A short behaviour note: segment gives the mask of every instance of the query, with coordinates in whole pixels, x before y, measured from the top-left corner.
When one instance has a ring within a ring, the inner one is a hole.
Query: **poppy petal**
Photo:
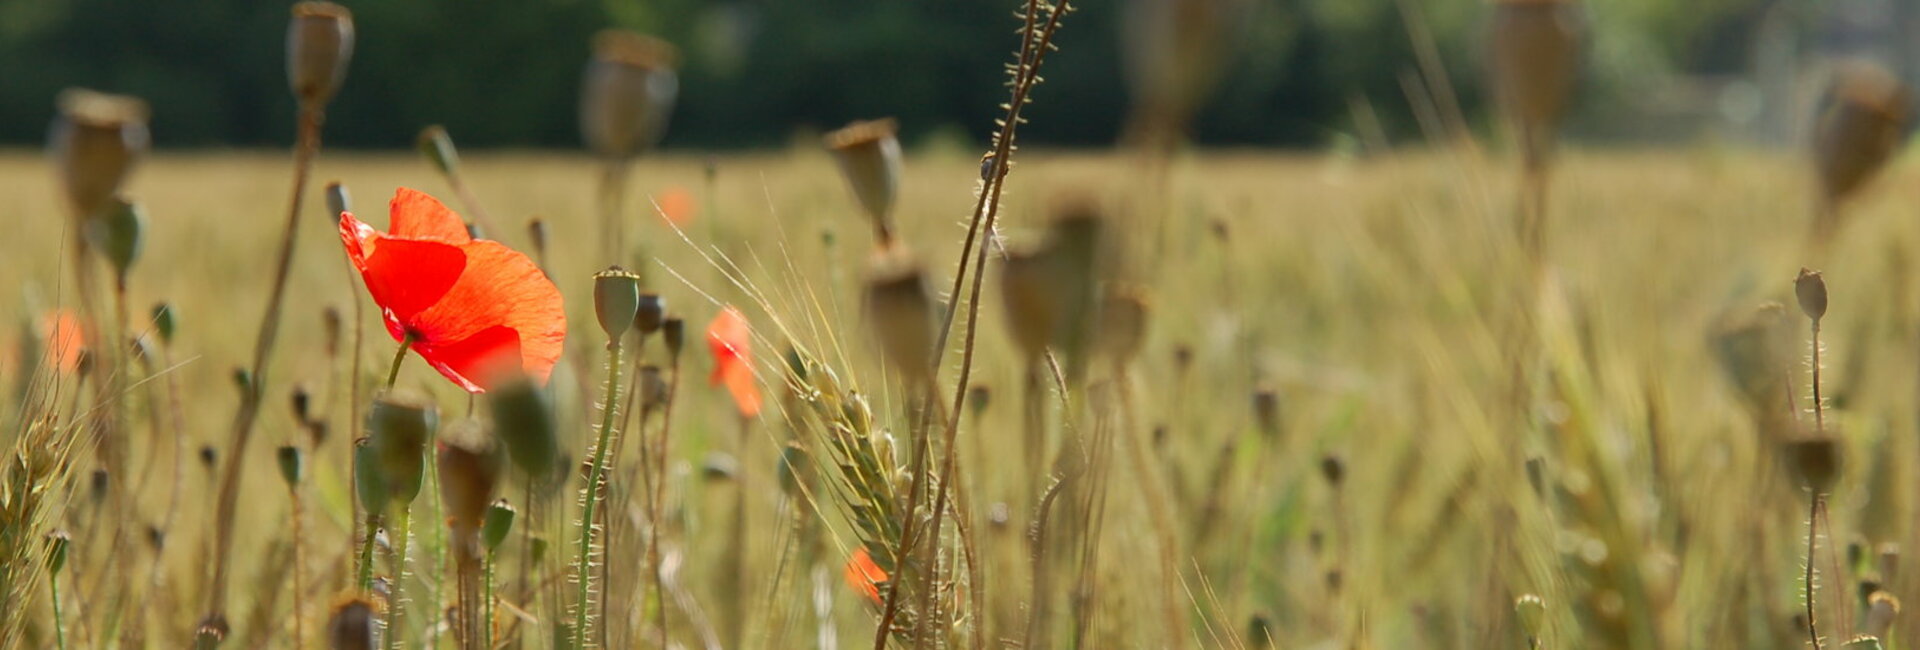
[[[484,392],[485,388],[495,384],[495,380],[519,371],[521,363],[520,334],[506,326],[492,326],[462,340],[448,342],[424,341],[414,344],[413,348],[444,376],[469,392]]]
[[[399,341],[419,313],[437,303],[454,285],[468,265],[467,256],[459,247],[438,241],[398,239],[381,234],[349,214],[344,214],[340,222],[340,233],[351,261],[360,272],[375,303],[381,307],[390,333]]]
[[[413,239],[434,239],[453,244],[460,244],[472,241],[463,219],[434,197],[414,189],[402,187],[398,189],[390,204],[389,236]]]
[[[762,403],[757,383],[749,367],[742,365],[733,365],[724,375],[723,380],[737,407],[743,417],[750,418],[756,417],[761,411]]]
[[[476,361],[495,345],[495,333],[482,334],[493,328],[503,328],[516,334],[522,370],[537,381],[545,382],[563,350],[566,326],[561,293],[528,257],[497,242],[474,239],[457,247],[465,256],[465,270],[437,302],[417,314],[408,325],[434,346],[421,351],[437,367],[463,368],[461,364]],[[451,346],[455,356],[437,359],[444,346]],[[454,345],[478,337],[477,342]]]

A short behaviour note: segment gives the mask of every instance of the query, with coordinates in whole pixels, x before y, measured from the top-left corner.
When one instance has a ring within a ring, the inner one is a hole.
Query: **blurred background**
[[[466,147],[577,148],[577,89],[593,32],[611,25],[659,35],[681,48],[682,93],[662,146],[689,150],[768,147],[857,118],[900,117],[908,146],[983,141],[1005,93],[999,66],[1009,58],[1010,3],[975,0],[416,0],[404,2],[350,2],[360,38],[345,90],[330,108],[328,146],[370,149],[407,148],[421,126],[444,123]],[[1866,56],[1884,63],[1911,83],[1920,82],[1920,3],[1909,0],[1609,0],[1588,6],[1594,40],[1567,133],[1576,140],[1628,143],[1721,140],[1779,145],[1797,143],[1823,79],[1824,62],[1840,56]],[[0,146],[33,147],[43,143],[59,89],[78,86],[145,97],[153,106],[152,134],[160,147],[280,147],[293,140],[284,64],[285,3],[230,0],[0,0]],[[1348,135],[1373,126],[1394,142],[1424,137],[1411,96],[1452,93],[1468,126],[1486,132],[1493,122],[1483,86],[1485,2],[1479,0],[1241,0],[1224,77],[1194,122],[1194,140],[1208,146],[1338,147]],[[1042,146],[1102,146],[1122,138],[1128,116],[1126,2],[1088,1],[1071,19],[1024,138]],[[1420,87],[1423,43],[1451,89]]]

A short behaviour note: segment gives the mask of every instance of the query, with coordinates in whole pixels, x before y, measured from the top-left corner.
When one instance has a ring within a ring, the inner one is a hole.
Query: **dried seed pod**
[[[557,428],[553,406],[546,392],[530,381],[516,381],[489,392],[495,434],[504,445],[513,464],[536,485],[541,485],[554,478],[554,471],[560,454],[557,439]]]
[[[1502,0],[1494,6],[1489,44],[1492,84],[1498,102],[1517,129],[1526,161],[1531,167],[1543,164],[1552,144],[1553,134],[1567,106],[1580,66],[1581,53],[1586,39],[1585,18],[1579,4],[1570,0]]]
[[[608,157],[627,158],[652,145],[662,132],[677,95],[678,81],[674,66],[678,55],[672,46],[656,38],[622,30],[605,30],[594,37],[592,58],[586,67],[581,98],[581,125],[584,141],[593,150]]]
[[[660,329],[665,318],[665,301],[658,293],[641,293],[639,297],[638,307],[632,326],[643,335],[651,335]]]
[[[501,459],[484,424],[477,420],[467,419],[449,427],[439,446],[437,460],[440,482],[440,496],[449,526],[460,543],[455,546],[461,552],[477,556],[480,550],[478,534],[485,521],[487,510],[494,498],[502,465]]]
[[[1344,478],[1345,467],[1343,459],[1335,454],[1326,454],[1320,460],[1320,470],[1327,483],[1336,487],[1340,486]]]
[[[1881,170],[1899,145],[1913,109],[1912,93],[1885,67],[1868,61],[1854,60],[1837,66],[1814,130],[1813,155],[1823,200],[1830,206],[1845,200]]]
[[[918,266],[897,256],[881,256],[869,274],[864,299],[866,317],[884,356],[900,372],[916,385],[932,378],[935,340],[935,310],[922,273]]]
[[[1097,346],[1103,354],[1119,365],[1127,365],[1137,358],[1145,344],[1147,323],[1150,312],[1150,305],[1141,288],[1127,285],[1108,285],[1100,311],[1102,321],[1098,333]]]
[[[669,359],[677,362],[684,347],[685,337],[685,323],[680,317],[667,317],[662,324],[662,330],[663,338],[669,353]]]
[[[1226,62],[1234,51],[1233,29],[1245,18],[1249,3],[1239,0],[1132,0],[1126,3],[1121,33],[1127,45],[1121,49],[1123,68],[1133,102],[1133,128],[1147,130],[1135,134],[1159,145],[1173,144],[1160,139],[1178,136],[1217,85]]]
[[[1828,304],[1827,290],[1821,272],[1802,268],[1795,280],[1795,293],[1802,312],[1817,325],[1826,312]]]
[[[1033,363],[1043,357],[1055,323],[1059,318],[1060,306],[1051,299],[1048,259],[1042,249],[1009,250],[1001,271],[1001,293],[1011,335],[1017,347],[1028,363]]]
[[[1068,196],[1055,209],[1055,217],[1050,225],[1046,246],[1047,267],[1051,300],[1059,307],[1049,344],[1062,355],[1068,380],[1084,377],[1095,326],[1101,322],[1100,308],[1102,303],[1099,288],[1106,272],[1103,236],[1105,218],[1098,204],[1088,197]]]
[[[1835,439],[1825,436],[1810,436],[1789,442],[1786,451],[1792,470],[1802,486],[1818,494],[1828,494],[1837,480],[1840,467],[1840,452],[1838,443]]]
[[[610,347],[633,325],[639,306],[639,277],[617,265],[608,268],[594,275],[594,305],[595,313],[601,327],[608,338]]]
[[[372,650],[378,646],[378,615],[374,606],[369,600],[354,598],[334,606],[330,614],[327,630],[329,650]]]
[[[69,89],[62,92],[57,100],[58,113],[50,139],[50,149],[74,217],[82,221],[101,213],[121,188],[137,162],[149,150],[148,107],[144,101],[132,97],[106,94],[83,89]]]
[[[1877,639],[1886,640],[1890,639],[1889,632],[1900,611],[1900,604],[1897,597],[1884,591],[1877,591],[1868,596],[1868,607],[1862,632]]]
[[[422,129],[416,139],[416,147],[441,174],[452,175],[457,173],[459,162],[458,152],[447,130],[441,125],[435,124]]]
[[[658,365],[648,364],[640,368],[640,377],[637,389],[642,413],[648,413],[664,407],[670,397],[671,388],[665,378],[662,370]]]
[[[294,5],[286,39],[287,53],[287,72],[292,92],[306,110],[319,110],[334,96],[344,78],[354,47],[354,28],[351,12],[343,6],[329,2],[306,1]]]
[[[892,239],[892,215],[903,165],[901,148],[897,138],[897,121],[888,118],[870,121],[857,121],[824,136],[825,142],[855,197],[872,222],[879,241],[883,245]]]
[[[437,410],[433,404],[421,396],[404,392],[394,392],[376,399],[368,416],[367,430],[378,459],[378,469],[388,497],[404,509],[418,495],[423,481],[427,445],[438,427]]]

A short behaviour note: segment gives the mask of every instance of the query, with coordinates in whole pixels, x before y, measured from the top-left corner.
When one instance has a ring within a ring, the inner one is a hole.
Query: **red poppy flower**
[[[49,311],[41,315],[37,327],[39,335],[44,342],[43,360],[63,374],[72,374],[77,371],[86,345],[86,332],[82,321],[74,310],[62,308]]]
[[[883,605],[879,591],[879,586],[886,583],[889,578],[886,572],[875,563],[867,549],[863,546],[856,549],[843,570],[844,579],[850,587],[876,605]]]
[[[712,385],[726,385],[742,416],[749,418],[757,416],[761,407],[761,400],[753,373],[751,358],[751,330],[743,315],[735,308],[727,306],[708,327],[707,340],[716,365],[709,379]]]
[[[428,194],[401,187],[390,203],[390,231],[381,233],[347,213],[340,219],[340,234],[351,262],[360,272],[374,301],[381,307],[386,327],[397,342],[411,337],[410,347],[443,375],[469,392],[480,392],[507,375],[522,373],[543,384],[561,355],[566,334],[561,293],[528,257],[495,241],[472,239],[460,217]]]

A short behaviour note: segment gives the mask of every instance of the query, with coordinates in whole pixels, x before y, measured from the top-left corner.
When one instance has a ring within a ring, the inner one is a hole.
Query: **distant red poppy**
[[[716,365],[709,379],[712,385],[726,385],[741,414],[748,419],[757,416],[761,408],[761,399],[753,373],[751,357],[751,330],[743,315],[735,307],[727,306],[708,327],[707,340]]]
[[[360,272],[374,301],[381,307],[387,328],[396,341],[412,336],[410,347],[443,375],[469,392],[479,392],[516,371],[544,383],[562,353],[566,328],[561,293],[528,257],[495,241],[472,239],[460,217],[434,198],[416,190],[400,188],[390,203],[390,232],[379,232],[347,213],[340,219],[340,233],[350,261]]]
[[[43,358],[62,374],[72,374],[77,371],[86,346],[86,336],[83,322],[76,312],[70,309],[62,308],[48,311],[42,314],[37,325],[38,333],[44,343]]]
[[[693,221],[698,211],[697,201],[692,193],[683,187],[674,186],[667,189],[656,197],[655,201],[660,215],[667,221],[676,226],[684,226]]]
[[[883,605],[878,586],[885,584],[889,578],[886,572],[875,563],[866,547],[860,546],[851,556],[843,571],[844,578],[848,585],[875,605]]]

